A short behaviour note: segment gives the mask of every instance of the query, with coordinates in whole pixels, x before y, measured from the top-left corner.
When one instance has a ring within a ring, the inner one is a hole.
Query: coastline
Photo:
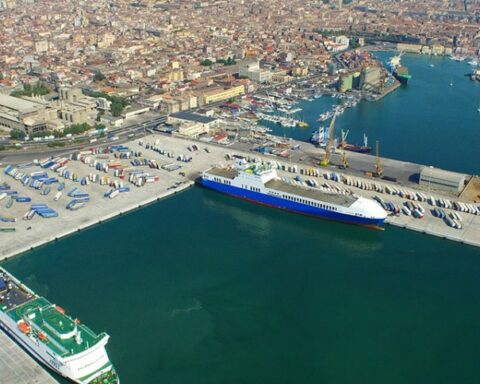
[[[106,221],[114,219],[117,217],[145,207],[159,201],[173,196],[188,189],[194,185],[194,181],[185,181],[184,183],[173,190],[165,191],[153,195],[133,202],[121,209],[115,209],[111,212],[107,212],[90,220],[82,222],[78,225],[75,225],[57,234],[46,237],[24,246],[3,249],[0,255],[0,262],[5,261],[13,257],[20,256],[25,253],[59,240],[66,237],[103,223]]]

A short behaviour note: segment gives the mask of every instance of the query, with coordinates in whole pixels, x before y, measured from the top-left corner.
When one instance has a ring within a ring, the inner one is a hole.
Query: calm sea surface
[[[359,383],[400,384],[479,383],[480,307],[480,253],[478,249],[392,227],[380,232],[295,215],[233,199],[204,189],[194,188],[186,192],[1,264],[34,289],[98,332],[105,330],[112,336],[107,350],[124,384],[151,383],[186,384],[267,383]],[[350,129],[351,141],[360,140],[364,131],[373,139],[381,139],[382,154],[475,173],[479,145],[480,118],[477,114],[480,88],[462,77],[468,66],[441,59],[407,56],[403,59],[414,77],[411,84],[375,104],[364,103],[340,116],[339,126]],[[317,114],[316,108],[333,100],[325,97],[305,105]],[[290,129],[286,133],[308,138],[308,130]],[[447,85],[452,77],[454,86]]]
[[[478,352],[480,341],[480,250],[393,227],[381,232],[304,217],[240,201],[206,190],[195,188],[180,195],[132,213],[7,262],[2,265],[39,292],[97,331],[106,330],[111,336],[108,351],[121,376],[122,383],[361,383],[479,383]]]

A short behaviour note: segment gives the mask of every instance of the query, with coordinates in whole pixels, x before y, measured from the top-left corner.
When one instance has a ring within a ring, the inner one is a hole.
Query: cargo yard
[[[430,192],[408,179],[408,175],[419,170],[421,166],[382,159],[390,175],[396,170],[396,183],[365,176],[356,170],[318,167],[319,150],[308,144],[289,143],[294,149],[289,159],[253,152],[251,146],[240,142],[228,146],[161,135],[150,135],[127,143],[96,148],[61,157],[42,159],[29,163],[4,166],[0,181],[0,204],[2,248],[0,258],[5,259],[68,235],[181,191],[193,185],[195,179],[205,170],[215,165],[233,165],[240,157],[251,161],[271,161],[278,169],[279,175],[289,182],[345,194],[353,193],[376,199],[390,214],[386,221],[390,224],[480,247],[480,211],[477,204],[458,204],[453,193]],[[356,154],[363,161],[372,160],[372,156]]]

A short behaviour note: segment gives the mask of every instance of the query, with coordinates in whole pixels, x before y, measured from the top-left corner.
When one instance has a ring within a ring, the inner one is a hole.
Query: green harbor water
[[[478,355],[480,340],[480,251],[474,248],[392,227],[380,232],[305,217],[251,204],[199,188],[193,189],[2,264],[31,287],[97,331],[106,330],[111,336],[108,351],[124,383],[363,383],[479,383]]]
[[[184,384],[309,383],[345,384],[350,383],[406,384],[479,383],[480,315],[480,249],[388,226],[381,232],[310,218],[258,206],[196,187],[178,195],[2,263],[3,267],[97,332],[105,331],[112,336],[107,348],[123,384],[152,383]],[[339,118],[339,128],[350,128],[351,142],[360,142],[363,132],[382,142],[382,154],[478,174],[480,115],[476,111],[480,97],[480,87],[463,77],[468,65],[439,58],[406,56],[402,59],[413,75],[412,83],[377,103],[362,103]],[[324,97],[313,102],[305,102],[304,118],[312,122],[333,99]],[[277,132],[308,139],[311,130],[289,129]],[[434,74],[438,70],[449,74],[434,83],[421,72]],[[452,76],[455,86],[448,85]]]

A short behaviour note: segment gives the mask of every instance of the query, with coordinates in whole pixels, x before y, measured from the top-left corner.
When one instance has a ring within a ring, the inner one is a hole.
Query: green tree
[[[23,90],[17,90],[13,91],[10,95],[15,97],[28,96],[38,95],[42,96],[47,94],[51,91],[50,90],[47,86],[41,83],[37,83],[39,84],[33,86],[29,84],[24,84],[23,86]]]
[[[117,96],[107,94],[103,92],[88,91],[84,91],[84,93],[88,96],[90,96],[96,98],[101,98],[99,97],[105,98],[110,101],[111,101],[111,105],[110,112],[111,112],[113,116],[120,116],[124,108],[129,104],[127,100],[124,98]]]
[[[121,103],[112,102],[111,107],[111,114],[116,117],[120,116],[122,112],[124,107],[123,106]]]
[[[0,72],[0,80],[3,80],[4,78],[4,76],[2,72]]]
[[[200,64],[200,65],[205,66],[210,66],[214,63],[212,61],[208,59],[205,59],[201,61]]]
[[[95,82],[99,82],[104,80],[106,79],[105,75],[101,72],[100,71],[96,71],[93,79]]]
[[[24,140],[24,139],[26,136],[25,132],[22,130],[14,128],[10,132],[10,138],[13,140]]]
[[[55,133],[53,131],[45,130],[44,131],[40,131],[33,133],[32,132],[29,136],[30,139],[37,138],[41,138],[54,135],[55,137]]]

